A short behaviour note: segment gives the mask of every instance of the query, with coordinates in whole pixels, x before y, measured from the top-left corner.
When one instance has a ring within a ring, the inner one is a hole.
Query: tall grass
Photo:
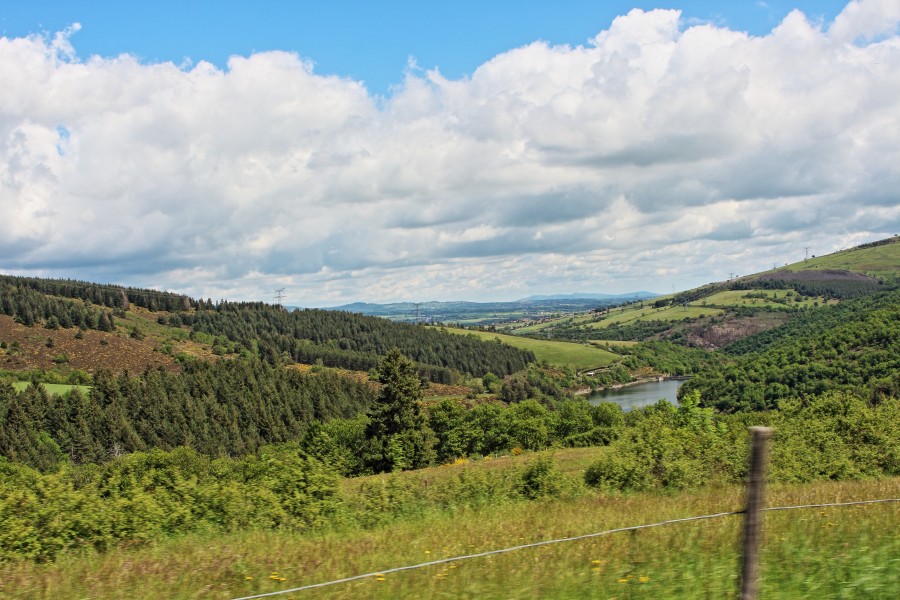
[[[10,564],[0,567],[0,596],[7,598],[227,598],[279,590],[438,559],[539,541],[676,518],[741,509],[743,490],[735,486],[677,495],[602,495],[582,490],[563,499],[533,501],[507,500],[474,508],[424,510],[375,528],[348,527],[317,534],[251,531],[225,535],[198,534],[166,539],[147,547],[101,554],[67,555],[52,565]],[[741,516],[730,516],[523,550],[398,573],[281,596],[299,598],[736,598]],[[894,598],[900,583],[900,506],[892,503],[851,507],[770,512],[764,515],[761,598]],[[768,487],[767,506],[819,503],[898,496],[900,478],[873,481],[825,483]]]

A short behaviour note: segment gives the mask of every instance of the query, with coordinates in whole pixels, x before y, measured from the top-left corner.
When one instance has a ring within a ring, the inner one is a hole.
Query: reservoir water
[[[656,403],[659,399],[664,399],[673,404],[677,404],[676,396],[678,388],[685,382],[681,380],[665,380],[638,384],[619,388],[593,392],[588,397],[588,401],[593,404],[598,404],[602,402],[612,402],[620,405],[624,411],[627,411]]]

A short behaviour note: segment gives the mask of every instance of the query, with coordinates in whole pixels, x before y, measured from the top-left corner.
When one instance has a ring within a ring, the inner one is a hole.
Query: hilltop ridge
[[[707,284],[691,289],[656,297],[652,301],[638,300],[620,306],[498,326],[498,330],[507,333],[561,340],[601,343],[608,342],[667,340],[716,350],[745,337],[785,324],[801,310],[892,289],[900,285],[900,236],[885,239],[779,267],[771,270]]]

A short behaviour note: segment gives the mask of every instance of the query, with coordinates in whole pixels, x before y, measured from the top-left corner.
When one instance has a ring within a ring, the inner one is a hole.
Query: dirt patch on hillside
[[[790,313],[774,312],[772,313],[762,313],[747,317],[736,317],[720,321],[712,321],[689,328],[685,333],[685,337],[690,345],[711,350],[717,350],[731,343],[749,336],[778,326],[790,320]]]
[[[37,368],[48,370],[59,367],[77,369],[92,373],[103,367],[116,373],[126,370],[132,373],[139,373],[150,367],[160,366],[172,370],[177,370],[177,365],[172,357],[158,351],[156,341],[149,338],[138,340],[121,331],[112,333],[89,330],[81,331],[77,328],[49,330],[39,326],[29,327],[16,323],[12,317],[0,315],[0,340],[8,346],[0,351],[0,368],[11,370],[27,370]]]
[[[758,276],[757,280],[772,280],[805,282],[812,281],[853,281],[877,283],[877,279],[860,273],[837,269],[809,269],[811,270],[789,271],[779,271],[776,273],[768,273]]]

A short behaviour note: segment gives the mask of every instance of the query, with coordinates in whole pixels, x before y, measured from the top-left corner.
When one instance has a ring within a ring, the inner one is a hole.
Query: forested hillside
[[[419,371],[433,381],[447,383],[453,381],[453,372],[482,376],[490,372],[503,377],[523,369],[535,359],[532,353],[501,344],[481,341],[473,337],[457,336],[421,326],[391,322],[386,319],[336,311],[316,310],[301,310],[289,312],[263,303],[222,303],[216,305],[215,309],[176,314],[174,318],[200,332],[224,336],[274,364],[284,355],[294,362],[311,363],[320,359],[325,365],[365,371],[377,367],[381,356],[395,347],[419,364]]]
[[[61,463],[103,463],[119,455],[132,452],[188,446],[207,456],[239,456],[257,451],[263,445],[298,439],[313,420],[326,421],[337,417],[350,418],[367,409],[376,394],[370,385],[326,371],[304,374],[292,369],[276,368],[257,360],[231,360],[212,362],[189,362],[179,374],[155,368],[137,376],[100,371],[93,377],[93,387],[86,395],[75,388],[65,395],[49,395],[39,383],[18,394],[10,384],[0,381],[0,455],[45,470],[54,468]]]
[[[152,310],[163,310],[167,311],[188,310],[206,305],[211,306],[211,301],[195,300],[183,295],[152,290],[105,284],[99,284],[67,279],[49,279],[30,277],[19,277],[0,274],[0,292],[3,298],[3,314],[15,316],[14,308],[23,319],[30,310],[36,320],[49,318],[50,314],[43,312],[34,312],[41,302],[35,294],[50,298],[54,297],[80,300],[89,304],[112,309],[127,309],[131,304]]]
[[[900,291],[893,291],[806,311],[801,316],[785,325],[741,340],[727,349],[738,358],[725,367],[705,370],[682,387],[680,395],[699,391],[702,403],[724,411],[769,409],[778,407],[784,401],[807,398],[838,389],[859,394],[874,401],[900,394]]]
[[[221,340],[217,353],[238,352],[258,358],[273,365],[295,362],[367,371],[377,367],[381,356],[395,347],[414,360],[421,375],[428,380],[454,384],[462,375],[482,376],[490,372],[502,377],[523,369],[535,359],[532,353],[501,344],[483,342],[475,338],[455,336],[420,326],[396,323],[383,319],[334,311],[314,310],[288,311],[280,307],[261,303],[240,303],[203,301],[167,293],[74,281],[0,276],[0,312],[27,326],[39,326],[47,329],[70,328],[93,329],[106,332],[116,331],[117,319],[124,319],[132,305],[155,312],[157,324],[176,330],[188,330],[200,339]],[[138,337],[144,333],[133,326],[131,333]]]

